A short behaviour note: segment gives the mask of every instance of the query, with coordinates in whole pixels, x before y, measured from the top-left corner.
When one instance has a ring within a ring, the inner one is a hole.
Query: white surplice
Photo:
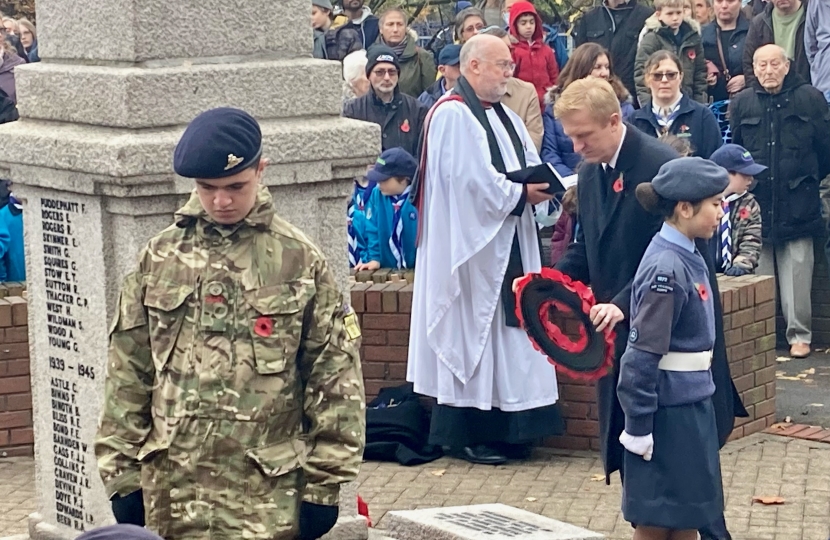
[[[452,100],[438,106],[433,115],[428,134],[426,171],[423,188],[423,212],[412,307],[407,377],[416,392],[437,398],[439,404],[488,410],[495,408],[510,412],[532,409],[553,404],[559,399],[555,371],[540,352],[536,352],[523,329],[506,326],[501,295],[501,288],[508,263],[514,236],[517,230],[524,272],[538,272],[542,267],[532,206],[526,205],[521,217],[510,215],[520,200],[522,187],[508,180],[493,167],[485,131],[465,104]],[[508,171],[519,170],[521,166],[507,131],[492,108],[487,113]],[[520,117],[505,109],[524,145],[527,167],[541,163],[532,141]]]

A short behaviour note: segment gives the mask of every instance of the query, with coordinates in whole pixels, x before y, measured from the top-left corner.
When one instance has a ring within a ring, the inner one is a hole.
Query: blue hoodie
[[[7,282],[11,281],[18,282],[26,280],[22,210],[18,202],[12,197],[7,205],[0,209],[0,282]]]
[[[366,261],[379,261],[381,268],[397,268],[397,262],[390,247],[394,211],[391,198],[382,194],[379,188],[375,187],[369,199],[365,214],[366,220],[365,234],[366,238]],[[401,217],[403,224],[402,242],[404,259],[406,264],[406,268],[411,269],[415,267],[416,247],[416,240],[418,229],[417,218],[417,209],[406,199],[401,208]]]

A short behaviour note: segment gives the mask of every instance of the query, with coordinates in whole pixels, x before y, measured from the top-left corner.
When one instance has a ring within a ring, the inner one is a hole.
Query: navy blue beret
[[[186,178],[205,179],[215,179],[224,178],[241,172],[259,160],[262,152],[262,136],[259,124],[252,116],[241,110],[233,108],[215,108],[199,114],[187,127],[174,152],[174,169],[177,174]]]
[[[665,163],[661,168],[651,183],[655,192],[665,199],[676,201],[699,201],[713,196],[723,192],[729,184],[729,179],[727,171],[711,161],[698,157],[684,157]]]
[[[86,532],[77,538],[77,540],[162,540],[160,536],[139,526],[126,524],[119,524],[110,526],[102,527]]]

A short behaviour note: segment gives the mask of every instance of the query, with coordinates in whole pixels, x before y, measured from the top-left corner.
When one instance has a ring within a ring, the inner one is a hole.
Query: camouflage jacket
[[[365,441],[365,398],[358,352],[360,333],[353,310],[344,302],[321,252],[298,230],[275,215],[271,195],[262,187],[253,210],[243,222],[229,228],[211,222],[195,194],[176,215],[176,223],[151,240],[141,256],[138,270],[126,278],[111,328],[105,400],[95,447],[100,472],[108,494],[125,495],[143,487],[147,526],[167,539],[211,538],[294,539],[299,501],[330,505],[338,504],[339,484],[356,478]]]
[[[758,266],[762,243],[762,220],[760,206],[752,194],[748,192],[730,204],[730,215],[732,246],[732,254],[733,266],[745,269],[753,273]]]

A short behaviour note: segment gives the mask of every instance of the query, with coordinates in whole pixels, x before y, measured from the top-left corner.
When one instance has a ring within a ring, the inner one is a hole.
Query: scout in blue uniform
[[[634,540],[696,540],[698,529],[714,522],[723,511],[723,496],[718,453],[718,436],[711,397],[715,389],[710,367],[715,338],[714,308],[706,262],[695,246],[696,238],[709,239],[717,230],[722,214],[722,194],[730,181],[725,170],[706,160],[696,157],[678,159],[664,164],[652,182],[639,185],[635,193],[643,207],[664,217],[664,224],[647,249],[633,281],[631,300],[631,323],[627,349],[622,357],[617,392],[625,417],[625,429],[619,440],[625,448],[622,509],[625,519],[636,526]]]
[[[367,174],[368,180],[377,184],[369,198],[365,214],[365,258],[363,264],[356,265],[356,270],[374,270],[380,268],[411,269],[415,267],[417,227],[417,210],[409,201],[411,181],[417,170],[417,162],[410,154],[401,148],[393,148],[383,152],[372,169]]]

